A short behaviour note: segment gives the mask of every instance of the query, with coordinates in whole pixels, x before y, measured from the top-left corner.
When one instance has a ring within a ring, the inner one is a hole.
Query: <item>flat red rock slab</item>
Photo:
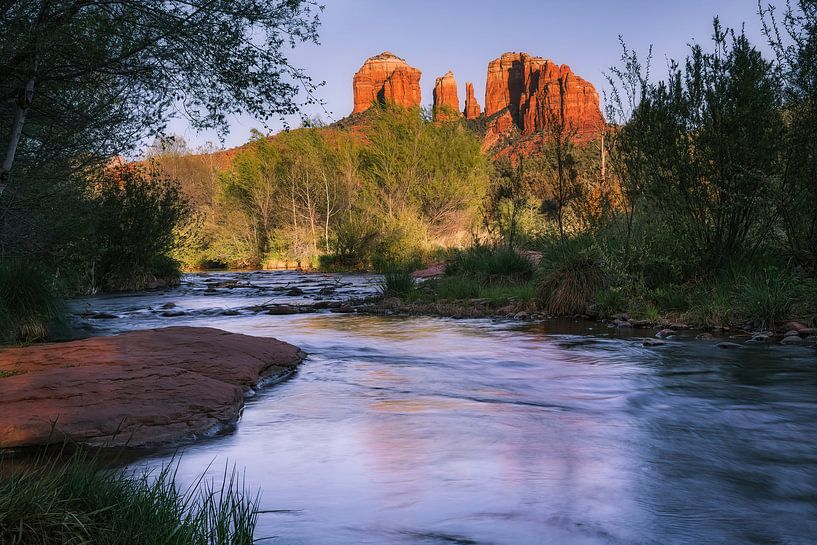
[[[293,372],[306,355],[296,347],[278,340],[231,333],[212,328],[170,327],[74,341],[0,350],[0,448],[27,447],[60,442],[67,438],[80,443],[97,446],[127,445],[137,447],[186,442],[212,433],[237,420],[244,403],[244,392],[266,378],[281,378]]]

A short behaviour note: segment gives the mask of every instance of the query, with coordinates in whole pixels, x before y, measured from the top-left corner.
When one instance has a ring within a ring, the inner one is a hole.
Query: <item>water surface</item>
[[[227,463],[246,470],[248,484],[263,491],[258,537],[270,537],[261,543],[305,544],[814,544],[817,540],[817,354],[810,348],[767,346],[726,352],[707,342],[680,339],[660,348],[645,349],[638,340],[595,324],[557,322],[538,325],[501,321],[379,317],[323,313],[271,316],[248,308],[266,302],[302,303],[370,295],[378,280],[371,276],[322,276],[277,272],[189,275],[181,288],[162,293],[77,300],[76,312],[101,312],[115,318],[80,318],[87,327],[107,332],[166,325],[203,325],[254,335],[276,337],[303,347],[310,355],[295,377],[251,398],[235,431],[185,448],[179,476],[188,481],[206,469],[218,476]],[[151,467],[168,462],[174,453],[163,449],[137,463]],[[291,286],[300,286],[303,295],[285,295]],[[161,316],[169,302],[178,316]],[[238,287],[215,287],[239,280]]]

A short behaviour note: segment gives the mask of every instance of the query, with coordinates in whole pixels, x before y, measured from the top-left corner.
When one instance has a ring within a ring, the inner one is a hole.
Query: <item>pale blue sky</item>
[[[654,72],[664,75],[667,57],[681,58],[690,41],[706,42],[711,34],[712,17],[719,15],[724,26],[739,27],[745,23],[747,34],[757,42],[762,42],[756,0],[618,0],[555,1],[551,0],[413,0],[325,0],[320,36],[321,45],[303,45],[290,52],[294,65],[305,68],[315,81],[325,81],[318,94],[332,118],[315,106],[306,110],[309,115],[319,114],[330,121],[342,118],[352,111],[352,78],[365,59],[386,50],[394,52],[422,71],[423,104],[430,104],[435,78],[452,69],[458,82],[460,101],[464,101],[465,81],[473,81],[478,102],[484,107],[484,89],[488,62],[506,51],[523,51],[570,65],[574,72],[595,84],[601,93],[605,83],[604,72],[619,59],[618,35],[622,35],[630,47],[642,53],[654,45]],[[243,116],[232,120],[231,132],[223,145],[233,147],[247,142],[251,128],[266,130],[259,121]],[[217,139],[212,133],[197,134],[179,119],[171,124],[170,131],[184,136],[193,147]],[[281,129],[281,123],[271,125],[273,132]],[[300,120],[295,118],[290,122],[297,126]]]

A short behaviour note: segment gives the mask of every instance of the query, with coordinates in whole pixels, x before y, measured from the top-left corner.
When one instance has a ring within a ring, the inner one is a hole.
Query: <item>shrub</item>
[[[175,482],[175,466],[168,466],[153,474],[105,470],[85,455],[78,453],[65,460],[40,460],[24,469],[13,471],[0,465],[0,516],[0,543],[12,545],[37,544],[91,543],[103,545],[251,545],[258,514],[258,497],[249,496],[236,472],[226,472],[220,482],[199,481],[189,488],[181,490]]]
[[[106,290],[126,290],[142,288],[156,278],[172,283],[179,279],[179,263],[168,258],[174,247],[176,228],[188,213],[187,205],[180,193],[177,182],[160,177],[157,173],[129,166],[103,172],[94,182],[93,198],[98,216],[97,224],[99,251],[96,270],[98,285]]]
[[[416,286],[415,280],[409,271],[402,269],[393,269],[385,271],[383,280],[381,281],[380,290],[384,297],[406,297],[412,293]]]
[[[64,322],[63,306],[55,288],[54,278],[41,267],[20,261],[15,260],[0,264],[0,342],[33,342],[43,340],[48,336],[50,328]]]

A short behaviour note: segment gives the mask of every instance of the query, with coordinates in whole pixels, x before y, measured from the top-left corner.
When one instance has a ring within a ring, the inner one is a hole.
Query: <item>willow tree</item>
[[[227,131],[229,115],[247,113],[262,120],[296,113],[300,104],[312,101],[313,82],[287,58],[287,49],[303,42],[316,41],[320,7],[312,0],[1,0],[0,5],[0,173],[0,191],[5,187],[23,157],[30,164],[46,156],[72,162],[82,159],[107,157],[130,150],[150,133],[160,133],[174,114],[184,116],[194,128]]]

